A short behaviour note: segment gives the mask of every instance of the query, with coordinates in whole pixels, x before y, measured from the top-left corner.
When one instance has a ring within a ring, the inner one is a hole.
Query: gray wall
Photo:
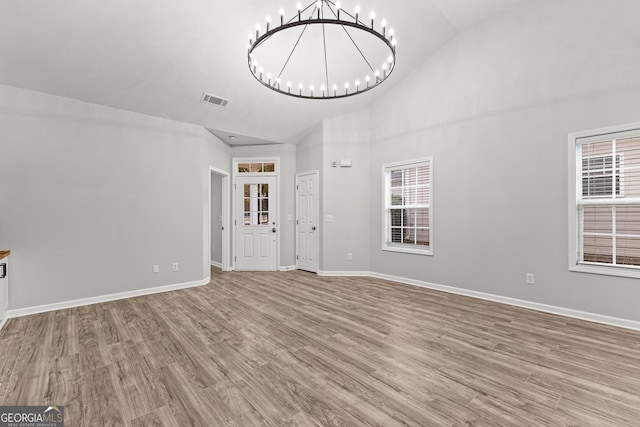
[[[279,185],[280,195],[280,202],[279,219],[278,223],[280,234],[280,248],[279,267],[286,267],[295,266],[295,184],[296,162],[296,146],[291,144],[277,144],[273,145],[242,146],[232,147],[231,152],[233,158],[255,158],[280,157],[280,181]]]
[[[371,267],[377,272],[611,316],[640,320],[640,287],[639,280],[568,272],[567,136],[570,132],[639,121],[640,113],[640,1],[557,0],[531,2],[454,39],[371,108],[371,235]],[[434,257],[381,252],[382,218],[381,167],[382,163],[434,155]],[[536,273],[536,286],[525,285],[525,272]]]
[[[10,309],[15,309],[199,280],[208,277],[208,165],[229,169],[229,153],[225,145],[200,127],[142,115],[65,98],[0,85],[0,247],[12,250],[12,274],[10,288]],[[180,271],[171,272],[171,262],[180,262]],[[160,273],[152,273],[152,264],[160,264]]]
[[[211,261],[221,265],[222,261],[222,224],[221,220],[222,212],[222,176],[212,172],[211,177]]]
[[[369,206],[370,192],[374,189],[369,181],[369,133],[370,123],[368,109],[347,115],[325,120],[323,126],[324,143],[323,148],[324,170],[322,178],[323,214],[323,224],[321,269],[325,271],[369,271],[370,231],[370,217]],[[338,162],[343,159],[352,161],[352,167],[331,167],[332,160]],[[326,215],[333,215],[333,222],[326,223]],[[352,254],[353,258],[350,262],[347,258],[348,253]]]
[[[313,128],[309,134],[296,144],[296,173],[310,172],[316,170],[322,172],[324,167],[323,154],[324,137],[323,134],[323,125],[322,123]]]

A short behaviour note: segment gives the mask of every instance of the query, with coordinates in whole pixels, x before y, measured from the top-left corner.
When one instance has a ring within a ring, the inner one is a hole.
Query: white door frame
[[[211,255],[211,234],[212,214],[211,205],[212,201],[211,196],[212,191],[211,184],[211,178],[213,174],[221,176],[222,180],[221,210],[223,219],[221,224],[223,228],[222,233],[222,271],[231,271],[229,243],[230,237],[229,231],[230,227],[229,208],[229,173],[219,169],[210,166],[208,176],[208,225],[206,228],[208,231],[206,240],[208,243],[206,266],[207,271],[210,271]]]
[[[285,224],[282,220],[280,186],[280,157],[241,157],[232,159],[232,182],[231,191],[232,195],[231,212],[231,218],[230,225],[232,226],[231,239],[233,243],[233,249],[231,259],[231,269],[236,270],[236,253],[237,249],[236,238],[236,192],[236,177],[240,175],[243,176],[258,176],[267,175],[276,177],[276,207],[277,211],[276,232],[276,270],[280,270],[280,236],[281,227]],[[238,173],[238,163],[256,163],[259,162],[275,162],[275,173]]]
[[[298,262],[299,246],[299,214],[300,210],[298,193],[299,193],[298,183],[301,176],[313,174],[316,176],[316,190],[317,194],[316,202],[315,223],[318,228],[320,227],[319,219],[320,217],[319,213],[320,209],[320,176],[319,169],[295,174],[296,190],[295,194],[296,214],[295,238],[296,250],[296,268],[299,268]],[[320,259],[319,261],[320,251],[319,245],[320,239],[320,230],[318,230],[318,236],[316,239],[316,259],[317,263],[316,274],[319,270],[320,266]]]

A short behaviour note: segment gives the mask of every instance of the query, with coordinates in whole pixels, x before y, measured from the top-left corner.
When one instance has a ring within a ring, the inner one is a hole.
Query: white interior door
[[[236,177],[235,200],[236,205],[235,214],[236,270],[277,270],[277,180],[275,176],[246,176],[248,177]]]
[[[318,225],[319,212],[318,201],[318,171],[308,173],[300,174],[296,175],[296,201],[297,205],[296,214],[297,262],[297,268],[299,269],[317,273],[318,269],[319,234]]]

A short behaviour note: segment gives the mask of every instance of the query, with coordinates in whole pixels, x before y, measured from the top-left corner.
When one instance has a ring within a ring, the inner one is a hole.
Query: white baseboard
[[[369,274],[373,277],[425,288],[481,299],[534,310],[603,324],[634,330],[640,331],[640,322],[632,320],[614,317],[571,309],[507,297],[464,289],[395,276],[379,273],[372,272]]]
[[[288,266],[280,266],[278,269],[278,271],[293,271],[297,269],[297,266],[295,265],[292,265]]]
[[[372,272],[366,271],[327,271],[319,270],[317,274],[320,276],[333,277],[340,277],[338,276],[347,277],[374,277]]]
[[[87,298],[42,305],[11,310],[7,311],[7,318],[19,317],[34,314],[75,307],[100,303],[146,295],[206,285],[210,282],[210,277],[197,281],[183,283],[163,286],[119,293]]]
[[[217,262],[212,260],[211,262],[210,260],[210,265],[218,268],[222,269],[222,263]]]
[[[5,317],[4,319],[0,321],[0,330],[2,330],[2,328],[8,319],[8,317]]]

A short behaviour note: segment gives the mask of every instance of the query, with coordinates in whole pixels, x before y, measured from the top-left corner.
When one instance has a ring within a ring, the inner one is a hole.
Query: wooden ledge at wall
[[[3,250],[1,251],[0,252],[0,260],[5,258],[9,256],[10,254],[10,250]]]

